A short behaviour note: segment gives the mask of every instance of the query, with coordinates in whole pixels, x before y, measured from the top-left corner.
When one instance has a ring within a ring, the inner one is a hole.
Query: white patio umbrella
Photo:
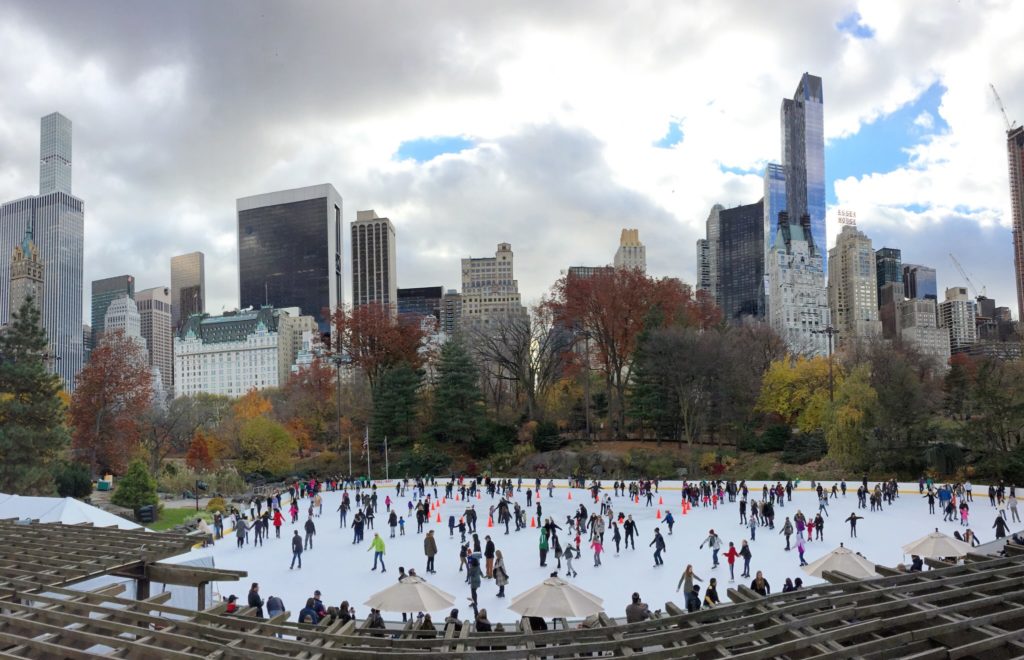
[[[841,543],[839,547],[813,562],[802,568],[806,573],[814,577],[821,578],[824,571],[838,571],[857,578],[877,577],[874,563],[847,548]]]
[[[364,605],[383,611],[398,612],[411,612],[418,611],[431,612],[446,609],[452,606],[455,601],[454,596],[428,583],[419,576],[409,576],[381,591],[370,596]]]
[[[603,611],[603,599],[557,577],[549,577],[539,584],[516,596],[509,602],[509,609],[525,616],[550,617],[585,617]]]
[[[905,554],[931,558],[954,557],[961,557],[972,551],[971,546],[967,543],[960,541],[941,532],[936,527],[935,531],[902,547]]]

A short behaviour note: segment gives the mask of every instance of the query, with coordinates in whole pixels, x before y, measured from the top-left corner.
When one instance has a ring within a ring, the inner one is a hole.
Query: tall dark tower
[[[1014,251],[1015,281],[1016,285],[1018,308],[1018,320],[1024,321],[1024,127],[1014,127],[1007,131],[1007,141],[1012,212],[1012,231]]]

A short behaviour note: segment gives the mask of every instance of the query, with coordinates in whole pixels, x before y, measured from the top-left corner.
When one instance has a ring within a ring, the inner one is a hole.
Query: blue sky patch
[[[430,138],[419,138],[402,142],[395,154],[396,160],[404,160],[411,159],[419,163],[427,162],[441,155],[451,153],[458,153],[475,146],[475,142],[462,136],[439,136]]]
[[[875,36],[875,30],[863,23],[861,15],[857,12],[853,12],[834,25],[839,32],[848,34],[858,39],[869,39]]]
[[[878,118],[871,123],[862,125],[857,133],[844,138],[827,142],[825,151],[827,184],[827,203],[836,204],[834,181],[853,176],[858,177],[877,172],[889,172],[908,164],[909,158],[905,150],[926,141],[930,135],[945,133],[950,128],[937,111],[946,88],[935,82],[913,101],[890,114]]]
[[[662,138],[654,142],[653,145],[658,148],[670,148],[683,140],[684,135],[678,121],[671,121],[668,125],[666,133]]]
[[[730,166],[719,164],[720,170],[724,173],[730,173],[740,175],[746,175],[755,174],[759,176],[763,175],[765,167],[757,167],[745,168]]]

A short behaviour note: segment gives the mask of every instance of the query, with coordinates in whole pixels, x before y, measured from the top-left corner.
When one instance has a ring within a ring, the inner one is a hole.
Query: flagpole
[[[348,441],[348,460],[349,468],[348,475],[350,481],[353,475],[352,470],[352,452],[351,437],[349,434]]]
[[[367,478],[368,482],[372,481],[371,475],[370,460],[370,449],[369,442],[368,425],[365,429],[365,439],[364,446],[366,450],[367,466]]]
[[[388,449],[387,438],[385,435],[384,439],[385,459],[386,471],[385,480],[388,481],[389,479],[389,468]]]

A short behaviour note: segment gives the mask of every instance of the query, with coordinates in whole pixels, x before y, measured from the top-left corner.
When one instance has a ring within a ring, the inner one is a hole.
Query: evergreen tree
[[[0,491],[25,495],[52,495],[55,489],[53,471],[68,443],[69,437],[64,418],[64,406],[59,397],[62,386],[59,376],[47,372],[45,363],[48,341],[40,321],[40,313],[30,297],[12,317],[11,323],[0,338]]]
[[[414,435],[419,389],[421,385],[423,373],[404,362],[388,368],[383,374],[375,389],[373,400],[373,417],[372,434],[375,440],[381,441],[386,437],[391,447],[400,447],[408,444]]]
[[[478,371],[464,345],[456,338],[443,345],[439,362],[437,383],[434,393],[434,410],[433,433],[439,441],[469,443],[475,440],[481,432],[484,412],[482,396],[478,381]]]
[[[119,479],[117,486],[111,498],[112,504],[136,510],[145,505],[154,505],[158,503],[156,480],[152,477],[143,461],[136,459],[130,463],[124,476]]]

